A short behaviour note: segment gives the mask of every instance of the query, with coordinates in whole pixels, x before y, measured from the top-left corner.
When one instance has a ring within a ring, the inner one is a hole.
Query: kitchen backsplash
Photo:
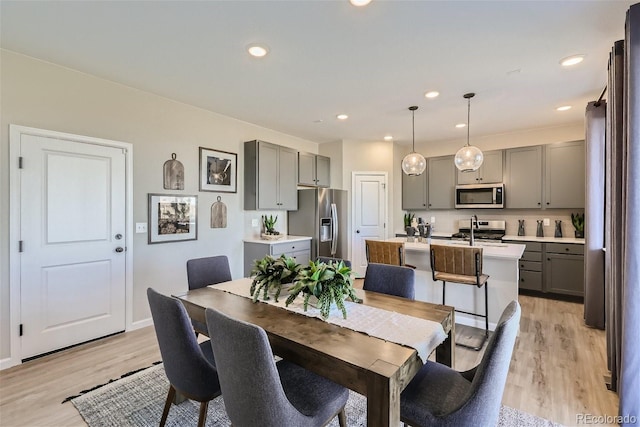
[[[547,210],[513,210],[501,209],[497,210],[483,209],[467,209],[463,210],[454,210],[412,211],[416,218],[422,218],[426,223],[431,223],[431,217],[435,218],[434,229],[439,232],[458,232],[457,221],[468,219],[473,215],[477,215],[479,220],[506,220],[506,235],[517,235],[518,229],[518,220],[525,219],[525,236],[536,236],[537,220],[549,219],[549,226],[543,226],[544,237],[553,237],[555,233],[555,220],[562,220],[561,226],[563,237],[574,237],[574,228],[571,221],[571,213],[583,213],[585,209],[563,210],[559,209]],[[398,233],[404,232],[400,224],[394,231]]]

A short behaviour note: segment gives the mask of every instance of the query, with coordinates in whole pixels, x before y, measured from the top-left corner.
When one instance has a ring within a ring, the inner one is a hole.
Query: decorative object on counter
[[[582,214],[578,213],[574,214],[572,212],[571,217],[572,223],[575,229],[574,236],[575,234],[575,238],[584,238],[584,229],[585,217],[584,213]]]
[[[404,215],[404,227],[410,227],[412,222],[415,217],[415,214],[412,214],[408,212],[407,211]]]
[[[304,310],[306,311],[312,298],[317,298],[317,306],[323,319],[328,317],[332,304],[335,304],[337,308],[341,310],[343,318],[347,319],[347,313],[344,301],[347,298],[354,302],[361,302],[361,300],[356,296],[351,275],[352,272],[351,268],[346,266],[343,261],[338,262],[324,263],[321,261],[310,261],[309,265],[300,269],[293,285],[289,290],[289,295],[286,301],[288,307],[300,293],[304,293]]]
[[[543,220],[537,220],[537,226],[536,237],[544,237],[543,224]]]
[[[415,112],[418,108],[418,106],[412,106],[408,108],[412,113],[412,151],[403,158],[402,165],[402,169],[405,174],[409,176],[419,176],[425,171],[426,167],[426,160],[423,155],[415,152]]]
[[[163,166],[163,188],[169,190],[184,190],[184,168],[181,162],[176,159],[176,153],[172,153],[171,159],[166,161]]]
[[[199,187],[200,191],[224,192],[237,193],[237,154],[219,150],[215,150],[201,147],[199,148],[200,164],[199,168],[200,176],[200,183]]]
[[[455,165],[461,172],[470,172],[478,170],[482,165],[484,158],[482,151],[477,147],[470,145],[470,99],[475,96],[475,93],[468,93],[463,95],[464,98],[468,100],[468,109],[467,132],[467,144],[457,151],[454,158]]]
[[[227,228],[227,208],[225,204],[221,200],[221,196],[217,196],[217,201],[212,204],[211,209],[211,217],[210,224],[211,228]]]
[[[148,244],[192,240],[197,240],[197,196],[161,194],[148,194],[148,219],[149,223],[148,234]]]
[[[412,242],[415,240],[416,228],[411,226],[405,228],[405,231],[407,235],[407,240],[408,242]]]
[[[283,285],[293,283],[302,267],[294,259],[283,254],[278,258],[274,258],[269,255],[260,260],[256,260],[253,268],[250,274],[252,281],[250,289],[250,293],[255,303],[262,293],[262,300],[269,300],[271,293],[277,303],[282,290]]]
[[[264,231],[261,235],[262,240],[277,240],[283,237],[283,236],[279,231],[275,230],[275,225],[278,218],[277,214],[274,218],[272,215],[267,216],[262,214],[262,220]]]
[[[561,227],[562,221],[560,220],[555,220],[555,230],[554,237],[559,238],[563,237],[562,232],[562,225]]]
[[[420,239],[418,240],[422,243],[426,243],[430,244],[431,242],[432,228],[430,224],[420,224],[418,227]]]
[[[519,220],[518,221],[518,228],[517,235],[520,236],[524,236],[525,234],[525,228],[524,223],[525,225],[525,220],[521,219]]]

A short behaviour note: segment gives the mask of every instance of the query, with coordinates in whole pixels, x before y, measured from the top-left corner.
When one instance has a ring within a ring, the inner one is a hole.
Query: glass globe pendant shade
[[[416,176],[420,175],[425,171],[426,167],[426,160],[420,153],[412,152],[405,156],[402,162],[402,169],[404,173],[410,176]]]
[[[464,145],[455,155],[454,161],[456,167],[462,172],[469,172],[478,170],[481,166],[483,162],[484,158],[482,151],[478,148],[474,146],[468,145]]]

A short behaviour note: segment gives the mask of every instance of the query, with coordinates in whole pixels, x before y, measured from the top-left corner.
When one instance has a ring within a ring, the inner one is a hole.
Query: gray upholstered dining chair
[[[234,427],[251,427],[255,426],[276,427],[285,426],[296,427],[324,426],[338,414],[340,426],[346,427],[344,408],[348,399],[348,390],[341,386],[323,377],[285,360],[275,363],[266,332],[258,326],[231,318],[216,310],[207,307],[206,319],[210,332],[215,338],[211,343],[217,364],[226,412]]]
[[[205,426],[208,405],[209,401],[220,395],[221,391],[212,350],[208,340],[198,345],[196,337],[193,333],[188,315],[182,303],[177,299],[160,294],[151,288],[147,288],[147,295],[165,372],[170,383],[169,389],[162,416],[160,426],[164,426],[173,400],[177,392],[187,398],[200,402],[200,409],[198,427]]]
[[[439,363],[428,361],[421,369],[401,394],[401,421],[412,426],[495,426],[498,420],[501,403],[522,310],[517,301],[512,301],[504,310],[496,328],[490,339],[480,364],[468,371],[459,372]]]
[[[343,259],[339,258],[335,258],[322,256],[318,256],[316,261],[320,261],[326,263],[343,261],[345,265],[346,266],[350,268],[351,268],[352,264],[350,260]]]
[[[218,256],[206,257],[188,260],[186,265],[187,271],[188,286],[189,290],[201,288],[210,285],[232,280],[228,259],[224,254]],[[202,334],[208,337],[208,331],[205,323],[193,319],[191,322],[196,333]]]
[[[372,291],[411,299],[415,299],[415,271],[409,267],[389,265],[385,264],[369,263],[366,272],[364,280],[363,289],[368,291]]]

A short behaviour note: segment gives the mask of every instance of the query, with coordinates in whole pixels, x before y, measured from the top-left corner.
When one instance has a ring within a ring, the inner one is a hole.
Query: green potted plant
[[[262,214],[262,222],[264,231],[262,234],[262,238],[268,240],[276,240],[282,237],[279,232],[275,230],[275,225],[278,219],[277,214],[275,217],[272,215],[267,216]]]
[[[574,234],[576,238],[584,238],[584,231],[585,217],[584,213],[582,214],[578,213],[574,214],[572,212],[571,217],[572,223],[575,229],[575,230]]]
[[[290,284],[295,280],[301,267],[293,258],[287,257],[283,254],[278,259],[268,255],[262,259],[255,261],[254,266],[250,274],[252,281],[250,289],[250,293],[255,303],[262,293],[262,299],[266,301],[270,298],[269,294],[273,293],[276,303],[282,290],[283,285]]]
[[[351,268],[346,266],[343,261],[326,263],[319,261],[310,261],[308,266],[301,268],[295,281],[293,286],[289,290],[290,293],[286,301],[287,306],[292,303],[300,293],[304,293],[304,310],[306,311],[312,298],[317,298],[317,306],[323,319],[327,319],[333,302],[342,312],[343,318],[347,318],[346,308],[343,301],[348,297],[351,301],[358,302],[360,301],[356,295],[353,286],[353,280],[351,277]]]

